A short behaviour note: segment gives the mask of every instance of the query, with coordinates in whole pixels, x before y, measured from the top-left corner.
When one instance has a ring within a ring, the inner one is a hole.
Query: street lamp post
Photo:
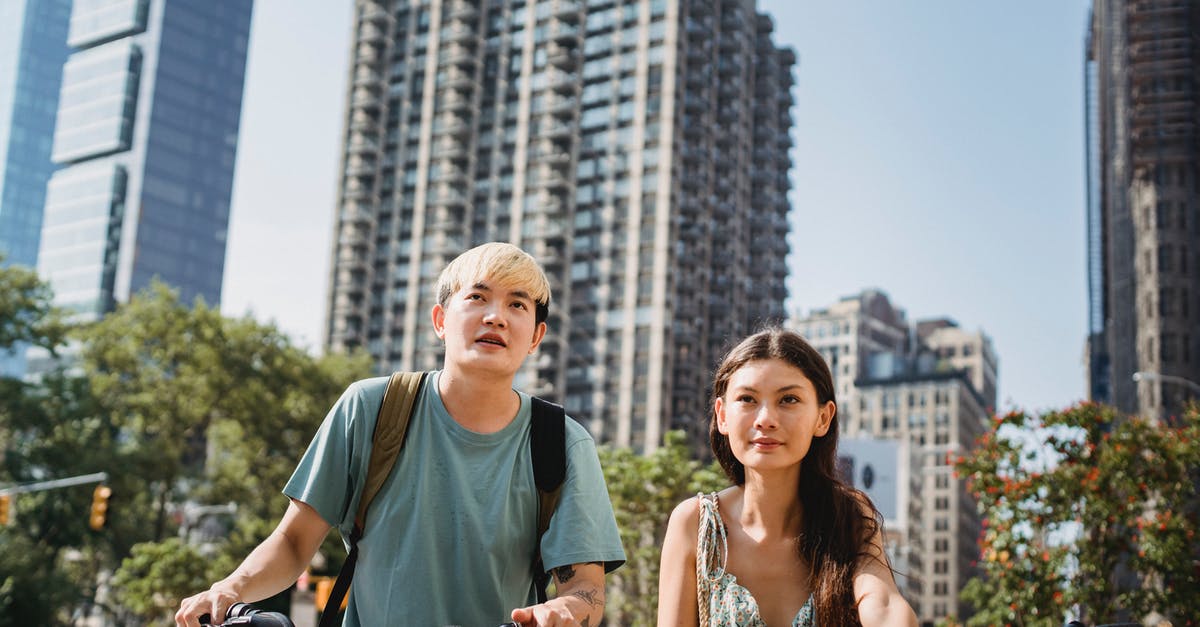
[[[1156,372],[1144,371],[1133,372],[1132,378],[1134,382],[1149,381],[1158,381],[1183,385],[1187,387],[1195,393],[1200,395],[1200,384],[1179,376],[1161,374]]]

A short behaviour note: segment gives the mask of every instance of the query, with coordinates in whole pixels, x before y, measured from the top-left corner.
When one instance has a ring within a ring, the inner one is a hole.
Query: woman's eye
[[[798,403],[801,401],[797,396],[787,395],[781,399],[781,403],[788,404]]]
[[[756,400],[751,396],[747,395],[743,395],[736,398],[736,402],[747,403],[752,403]]]

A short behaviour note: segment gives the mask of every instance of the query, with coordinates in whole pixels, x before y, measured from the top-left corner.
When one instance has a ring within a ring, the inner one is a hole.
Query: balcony
[[[365,242],[374,223],[374,215],[368,204],[352,200],[343,201],[339,217],[342,226],[343,237],[348,239],[345,243],[353,245],[360,245]],[[366,190],[369,196],[370,190]]]
[[[374,176],[377,172],[377,166],[374,159],[365,159],[358,157],[348,161],[345,170],[346,175],[359,177],[364,176]]]
[[[435,135],[441,135],[463,139],[467,138],[470,134],[472,129],[471,125],[467,120],[451,115],[447,115],[439,119],[435,125],[433,130]]]
[[[347,143],[347,153],[353,155],[374,155],[378,153],[379,149],[377,142],[366,138],[356,134],[352,136],[351,140]]]
[[[576,68],[579,62],[580,54],[578,50],[564,45],[559,42],[550,42],[547,46],[547,62],[550,66],[565,70],[571,70]]]
[[[357,203],[370,203],[376,199],[375,192],[371,186],[354,183],[355,179],[351,179],[352,183],[345,186],[342,195],[343,201],[355,201],[355,207],[362,206]],[[362,210],[355,213],[365,213]]]
[[[427,200],[427,205],[433,206],[454,207],[464,207],[467,203],[467,197],[463,192],[447,185],[440,184],[430,188]]]
[[[386,43],[387,39],[387,35],[386,30],[371,22],[366,22],[361,25],[358,35],[358,41],[374,44]]]
[[[474,68],[477,60],[475,51],[471,47],[460,43],[456,42],[449,45],[440,52],[440,60],[443,64]]]
[[[364,4],[359,16],[360,21],[371,22],[381,26],[384,26],[394,20],[393,16],[383,7],[377,4]]]
[[[534,170],[535,177],[535,186],[550,190],[566,188],[569,184],[567,177],[561,171],[545,165],[541,165]]]
[[[456,21],[470,23],[477,21],[478,15],[478,9],[470,2],[462,0],[455,0],[444,5],[444,19],[447,21]]]
[[[431,156],[435,159],[447,159],[460,161],[469,158],[469,152],[465,144],[448,137],[443,137],[435,142],[431,151]]]
[[[459,69],[450,69],[438,82],[438,87],[459,90],[466,90],[475,86],[476,84],[473,72],[466,72]]]
[[[580,0],[552,0],[549,14],[553,17],[576,25],[582,19],[584,7],[584,3]]]
[[[569,95],[573,94],[580,82],[577,74],[554,69],[546,70],[546,84],[548,88],[558,93]]]
[[[441,41],[447,43],[451,43],[473,41],[476,37],[475,31],[471,28],[458,24],[444,28],[441,32]]]
[[[352,115],[349,124],[350,131],[357,131],[361,133],[378,131],[379,127],[379,122],[377,118],[371,115],[366,114],[364,110],[360,109]]]
[[[569,137],[573,134],[573,129],[572,125],[561,122],[555,116],[544,116],[539,124],[531,130],[531,137],[539,139],[561,139]]]
[[[358,87],[352,92],[351,103],[351,107],[372,111],[378,110],[382,104],[382,100],[376,90],[365,87]]]
[[[545,104],[542,113],[553,116],[559,119],[563,119],[566,117],[573,117],[576,107],[574,97],[559,96],[546,98]]]
[[[383,79],[381,74],[371,70],[367,67],[359,67],[354,74],[353,85],[358,86],[375,86],[381,83]]]

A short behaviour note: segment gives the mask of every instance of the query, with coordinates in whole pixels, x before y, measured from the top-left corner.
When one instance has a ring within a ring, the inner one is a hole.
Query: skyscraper
[[[35,267],[46,183],[54,169],[50,156],[55,116],[63,65],[69,52],[66,42],[72,0],[52,0],[41,2],[19,0],[0,4],[0,253],[6,257],[4,263]]]
[[[702,431],[710,372],[725,345],[763,320],[782,320],[786,270],[792,52],[771,43],[772,21],[756,12],[753,0],[434,0],[426,2],[359,0],[357,7],[326,340],[332,351],[366,347],[382,370],[436,368],[441,362],[441,346],[427,325],[438,271],[455,255],[478,243],[501,239],[522,245],[546,266],[554,291],[549,338],[518,376],[517,385],[561,402],[600,440],[650,451],[673,425]]]
[[[1186,401],[1200,396],[1200,200],[1200,68],[1196,33],[1200,31],[1200,5],[1182,0],[1094,0],[1085,58],[1087,130],[1090,328],[1088,347],[1090,388],[1093,399],[1111,402],[1123,411],[1165,419],[1181,411]],[[1145,373],[1136,384],[1132,379],[1135,372]]]
[[[5,257],[1,263],[36,267],[46,183],[55,167],[50,159],[51,143],[62,69],[69,50],[66,44],[67,28],[71,6],[71,0],[14,0],[0,4],[0,256]],[[19,377],[23,372],[23,347],[10,355],[0,354],[0,374]]]
[[[54,173],[47,188],[38,268],[55,290],[56,302],[83,320],[98,317],[157,277],[180,291],[184,300],[202,296],[211,305],[220,301],[225,248],[252,0],[75,0],[67,42],[73,49],[63,72],[52,157],[61,168]]]

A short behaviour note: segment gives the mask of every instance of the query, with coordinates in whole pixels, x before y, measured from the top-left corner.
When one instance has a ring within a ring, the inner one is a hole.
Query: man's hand
[[[211,624],[218,624],[224,621],[228,609],[241,599],[233,592],[213,586],[214,588],[187,598],[182,601],[180,607],[175,616],[175,624],[179,627],[199,627],[199,617],[207,614],[210,618]]]
[[[552,569],[555,580],[556,597],[542,604],[512,610],[511,619],[525,627],[589,627],[600,624],[605,604],[603,564],[597,563],[568,565]]]
[[[512,610],[511,617],[513,621],[525,627],[581,627],[581,623],[576,620],[570,610],[556,603],[560,599],[553,599],[546,603]],[[590,624],[585,617],[583,625]]]

